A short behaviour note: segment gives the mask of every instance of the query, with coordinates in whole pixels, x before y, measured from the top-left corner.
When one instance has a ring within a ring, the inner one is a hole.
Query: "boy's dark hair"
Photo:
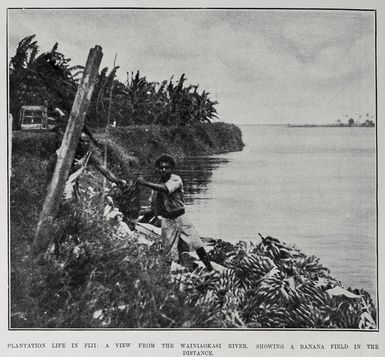
[[[163,154],[156,159],[154,164],[155,168],[159,168],[160,163],[163,162],[169,163],[172,169],[174,169],[176,164],[176,163],[175,159],[171,156],[167,154]]]

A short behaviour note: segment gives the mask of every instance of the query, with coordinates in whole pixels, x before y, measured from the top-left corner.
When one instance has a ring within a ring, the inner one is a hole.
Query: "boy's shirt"
[[[184,209],[184,196],[183,183],[181,178],[178,175],[172,174],[171,175],[168,181],[164,183],[168,190],[168,193],[159,192],[155,192],[155,196],[153,200],[153,204],[156,214],[162,216],[162,213],[170,213],[179,211]]]

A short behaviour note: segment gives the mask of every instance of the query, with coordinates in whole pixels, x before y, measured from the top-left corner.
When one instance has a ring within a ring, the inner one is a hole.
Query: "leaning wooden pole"
[[[83,129],[85,117],[89,106],[94,86],[103,54],[101,46],[96,46],[90,50],[86,65],[73,104],[69,120],[58,155],[56,166],[53,175],[40,216],[33,242],[33,250],[35,254],[43,253],[47,248],[51,239],[51,230],[54,219],[58,211],[60,202],[74,157],[79,138]]]

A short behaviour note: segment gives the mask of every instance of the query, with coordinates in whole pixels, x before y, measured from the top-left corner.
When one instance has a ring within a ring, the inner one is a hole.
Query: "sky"
[[[220,121],[238,124],[322,124],[335,123],[337,118],[346,123],[349,117],[356,119],[366,118],[366,114],[375,115],[375,54],[374,13],[367,11],[266,10],[254,9],[219,10],[209,9],[181,10],[161,9],[94,9],[18,10],[8,10],[9,42],[8,58],[14,55],[18,42],[23,38],[35,33],[41,52],[49,51],[57,41],[59,45],[58,50],[70,58],[73,65],[85,64],[90,49],[96,45],[102,46],[104,55],[101,66],[111,68],[117,53],[118,78],[125,82],[128,72],[140,70],[141,74],[151,81],[160,82],[174,76],[175,80],[185,73],[189,84],[199,84],[199,90],[210,92],[211,99],[218,101],[217,110]]]

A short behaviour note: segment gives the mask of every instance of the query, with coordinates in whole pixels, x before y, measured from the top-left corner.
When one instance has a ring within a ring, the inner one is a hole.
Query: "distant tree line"
[[[185,86],[186,78],[184,73],[175,83],[173,77],[160,83],[149,81],[138,72],[127,74],[127,82],[123,83],[115,78],[118,67],[114,67],[109,74],[107,68],[103,68],[98,76],[87,115],[87,124],[93,127],[105,127],[107,117],[110,113],[111,122],[119,126],[148,124],[171,125],[186,125],[199,122],[205,123],[217,118],[216,106],[217,102],[210,99],[209,95],[206,91],[198,92],[198,85]],[[56,106],[69,115],[84,66],[70,66],[70,60],[58,51],[57,42],[50,51],[39,54],[39,47],[34,35],[26,37],[19,42],[16,53],[11,59],[9,65],[9,81],[10,99],[9,108],[14,120],[14,129],[18,129],[21,125],[18,121],[20,110],[23,105],[43,105],[45,100],[48,102],[48,111],[53,110]]]
[[[346,115],[344,116],[349,117],[347,124],[343,123],[340,119],[337,119],[336,124],[338,126],[345,127],[343,126],[356,127],[374,127],[375,125],[374,121],[371,119],[369,119],[374,117],[372,115],[370,118],[369,113],[367,113],[365,118],[364,116],[360,114],[359,116],[359,120],[356,120],[356,121],[351,117],[348,116],[350,115]]]

